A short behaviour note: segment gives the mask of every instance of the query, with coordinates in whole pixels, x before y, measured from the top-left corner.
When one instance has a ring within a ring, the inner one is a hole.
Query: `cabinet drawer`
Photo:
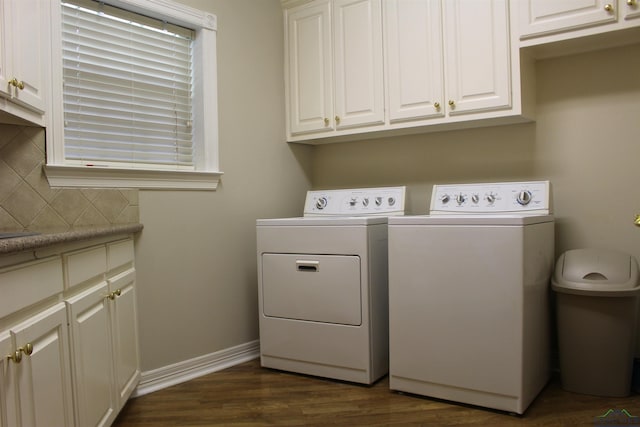
[[[0,303],[0,318],[59,293],[63,291],[62,264],[60,257],[56,256],[42,260],[21,264],[17,266],[0,269]]]
[[[106,249],[104,245],[88,249],[63,255],[66,267],[66,286],[70,288],[79,284],[98,277],[102,277],[106,271]]]
[[[132,239],[129,239],[121,241],[107,244],[107,258],[108,270],[110,271],[123,266],[130,266],[134,260],[134,245]]]

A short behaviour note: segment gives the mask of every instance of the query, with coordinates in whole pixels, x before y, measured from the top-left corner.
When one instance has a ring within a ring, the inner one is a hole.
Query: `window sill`
[[[134,169],[125,169],[98,167],[44,165],[44,171],[52,188],[67,187],[100,188],[131,188],[165,190],[202,190],[213,191],[217,188],[222,172],[205,171],[177,171]]]

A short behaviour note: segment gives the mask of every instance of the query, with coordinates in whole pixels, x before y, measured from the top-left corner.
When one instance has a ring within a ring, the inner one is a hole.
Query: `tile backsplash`
[[[45,132],[43,128],[0,124],[0,230],[39,230],[47,228],[69,228],[77,226],[109,225],[139,222],[138,190],[124,189],[55,189],[50,187],[42,168],[45,161]]]

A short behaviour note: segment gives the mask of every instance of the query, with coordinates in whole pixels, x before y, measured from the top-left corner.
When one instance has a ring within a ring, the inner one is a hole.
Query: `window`
[[[47,141],[47,175],[52,186],[215,189],[221,174],[218,170],[215,34],[215,16],[164,0],[113,0],[106,3],[89,0],[60,0],[59,9],[54,8],[53,31],[53,77],[52,116]]]

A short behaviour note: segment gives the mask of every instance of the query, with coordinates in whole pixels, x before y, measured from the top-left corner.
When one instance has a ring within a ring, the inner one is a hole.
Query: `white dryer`
[[[550,306],[548,298],[549,281],[554,261],[554,219],[551,214],[549,181],[454,185],[437,185],[433,188],[430,215],[389,218],[390,389],[522,414],[548,381],[550,374]]]
[[[387,217],[404,214],[405,187],[317,191],[307,192],[303,218],[257,219],[257,239],[260,345],[261,365],[265,367],[360,383],[371,384],[388,372],[388,266]]]

